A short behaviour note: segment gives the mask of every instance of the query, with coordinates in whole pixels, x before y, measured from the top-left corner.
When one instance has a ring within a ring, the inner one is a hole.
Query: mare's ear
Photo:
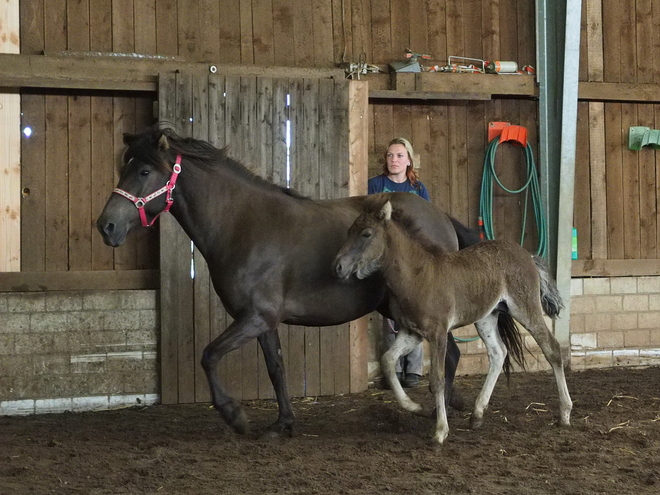
[[[164,151],[168,149],[169,149],[169,145],[167,137],[165,133],[162,133],[158,141],[158,146],[160,151]]]
[[[382,220],[388,221],[391,219],[392,213],[392,206],[390,201],[388,200],[383,206],[379,212],[378,217]]]
[[[138,135],[129,133],[123,133],[123,139],[124,145],[129,146],[135,142],[138,138]]]

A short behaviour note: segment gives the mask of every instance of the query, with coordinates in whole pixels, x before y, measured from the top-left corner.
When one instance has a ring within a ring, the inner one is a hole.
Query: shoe
[[[386,378],[387,377],[383,377],[382,382],[382,388],[386,390],[391,390],[390,384],[388,382]],[[400,383],[402,382],[402,373],[398,372],[396,374],[397,378]]]
[[[411,374],[406,374],[406,376],[402,382],[401,382],[403,387],[406,388],[411,388],[419,386],[420,382],[420,375],[413,373],[409,373]]]

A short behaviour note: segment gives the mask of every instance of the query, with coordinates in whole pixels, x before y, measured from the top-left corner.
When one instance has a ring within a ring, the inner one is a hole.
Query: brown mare
[[[258,338],[278,401],[279,418],[268,430],[273,435],[292,432],[294,416],[287,389],[277,327],[281,322],[298,325],[317,326],[337,325],[360,317],[375,310],[389,316],[386,288],[381,275],[362,280],[340,281],[332,273],[332,261],[345,240],[347,229],[360,213],[364,196],[317,202],[259,178],[225,153],[206,142],[177,136],[172,130],[153,127],[140,134],[123,136],[126,145],[119,183],[98,220],[97,226],[106,244],[115,247],[122,244],[130,230],[141,225],[150,225],[161,212],[169,209],[205,258],[215,290],[234,321],[223,333],[206,347],[202,361],[212,395],[212,403],[227,423],[237,432],[246,431],[247,419],[241,405],[227,394],[218,379],[217,364],[224,355],[254,338]],[[453,251],[479,241],[475,233],[413,194],[397,194],[390,196],[393,204],[415,216],[424,232],[425,239],[442,251]],[[460,352],[451,337],[447,362],[447,390],[449,394]]]
[[[374,195],[363,202],[365,210],[350,227],[347,240],[335,259],[334,269],[339,278],[346,280],[377,272],[381,272],[391,293],[390,311],[403,330],[382,358],[384,372],[400,405],[407,410],[422,415],[433,414],[407,397],[395,376],[395,363],[425,337],[431,346],[431,363],[430,384],[435,396],[437,422],[433,440],[439,444],[444,443],[449,431],[446,415],[442,361],[445,356],[447,331],[473,323],[487,349],[490,367],[483,387],[477,398],[470,422],[473,429],[481,426],[486,408],[510,347],[510,342],[497,331],[498,312],[505,311],[526,328],[539,345],[553,370],[559,392],[560,425],[569,425],[572,405],[565,379],[560,346],[544,322],[543,311],[555,318],[562,306],[561,298],[542,260],[531,255],[519,245],[504,241],[487,241],[456,252],[442,252],[417,238],[415,219],[404,213],[384,195]]]

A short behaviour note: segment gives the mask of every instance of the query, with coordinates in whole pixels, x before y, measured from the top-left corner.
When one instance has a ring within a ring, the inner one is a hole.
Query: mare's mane
[[[209,170],[217,169],[220,164],[231,170],[239,177],[247,181],[258,185],[263,188],[277,191],[298,199],[309,199],[309,198],[292,189],[276,185],[253,173],[240,162],[230,157],[227,153],[228,147],[220,149],[205,141],[187,137],[181,137],[171,128],[154,125],[140,134],[135,135],[129,134],[124,134],[124,138],[128,148],[126,152],[126,159],[134,156],[145,162],[163,168],[167,165],[161,161],[158,144],[162,134],[166,136],[170,150],[186,158],[202,169]]]
[[[424,232],[415,219],[414,216],[392,205],[392,213],[391,220],[397,224],[403,230],[417,243],[425,250],[434,255],[439,254],[443,252]],[[366,197],[363,207],[363,212],[369,215],[377,216],[389,198],[387,194],[378,194]]]

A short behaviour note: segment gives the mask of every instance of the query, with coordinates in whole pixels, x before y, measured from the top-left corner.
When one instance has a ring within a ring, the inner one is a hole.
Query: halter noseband
[[[112,191],[122,196],[134,203],[139,212],[142,226],[147,227],[152,226],[161,213],[169,211],[173,201],[172,192],[175,188],[176,183],[178,176],[181,171],[181,162],[182,158],[179,153],[176,159],[171,176],[166,185],[154,192],[143,198],[135,196],[117,187]],[[148,222],[144,208],[148,202],[167,192],[166,201],[166,207],[160,212],[149,222]]]

